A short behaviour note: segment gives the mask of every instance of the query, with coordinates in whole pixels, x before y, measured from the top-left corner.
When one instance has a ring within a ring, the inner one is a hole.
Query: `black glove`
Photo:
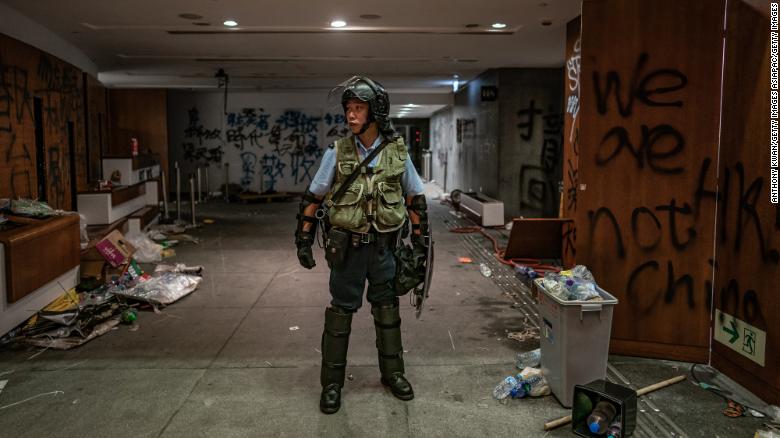
[[[314,237],[311,233],[305,232],[298,232],[296,235],[297,257],[301,266],[307,269],[311,269],[316,266],[312,250],[312,246],[314,242]]]

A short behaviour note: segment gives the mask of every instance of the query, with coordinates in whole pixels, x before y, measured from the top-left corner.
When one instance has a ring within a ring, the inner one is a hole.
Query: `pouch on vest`
[[[396,228],[403,223],[406,217],[406,210],[402,203],[403,199],[402,190],[400,183],[379,182],[377,188],[379,194],[379,198],[376,207],[377,222],[383,229],[392,228]]]
[[[351,233],[344,230],[333,228],[328,233],[325,249],[325,257],[328,265],[331,269],[340,267],[344,263],[350,242]]]
[[[363,185],[353,183],[339,200],[331,206],[328,212],[329,220],[332,226],[353,230],[358,229],[367,223],[367,217],[361,201],[363,201]]]

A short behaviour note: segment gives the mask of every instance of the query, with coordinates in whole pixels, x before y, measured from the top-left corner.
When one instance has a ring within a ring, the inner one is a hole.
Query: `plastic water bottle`
[[[616,415],[616,409],[610,402],[604,401],[600,401],[589,416],[587,420],[587,424],[591,432],[595,434],[601,435],[605,433],[608,427]]]
[[[492,275],[492,270],[484,263],[480,263],[480,271],[483,276],[487,277],[491,277]]]
[[[610,425],[606,432],[607,438],[620,438],[622,434],[621,420],[618,416]]]
[[[540,375],[536,375],[524,380],[518,379],[518,384],[510,394],[514,398],[523,398],[527,396],[534,396],[541,392],[542,394],[541,386],[547,384],[545,378]]]
[[[500,383],[496,386],[493,392],[493,396],[498,400],[502,400],[509,396],[514,388],[518,385],[517,379],[513,376],[508,376]]]
[[[527,367],[536,367],[540,364],[541,358],[541,352],[540,347],[536,349],[531,351],[518,353],[516,357],[516,367],[521,370]]]
[[[530,392],[531,388],[531,384],[527,381],[518,381],[517,385],[511,390],[509,395],[513,398],[523,398],[527,396]]]

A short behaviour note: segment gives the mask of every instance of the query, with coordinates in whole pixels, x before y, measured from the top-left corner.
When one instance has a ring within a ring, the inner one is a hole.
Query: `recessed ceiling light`
[[[494,23],[490,26],[495,29],[502,29],[507,27],[508,26],[504,23],[496,22],[498,23]]]
[[[331,27],[336,28],[341,28],[346,26],[347,24],[345,21],[341,20],[335,20],[330,23],[330,25]]]
[[[224,25],[228,27],[233,27],[238,26],[238,23],[236,21],[232,20],[227,20],[223,22],[223,26]]]

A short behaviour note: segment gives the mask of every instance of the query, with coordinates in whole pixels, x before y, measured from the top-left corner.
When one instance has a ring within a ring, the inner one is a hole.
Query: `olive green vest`
[[[388,232],[396,230],[402,226],[407,215],[401,183],[401,178],[405,170],[405,162],[407,158],[407,150],[402,138],[393,140],[379,153],[376,166],[370,171],[358,176],[337,203],[331,202],[331,198],[361,161],[358,154],[354,135],[336,141],[334,146],[337,158],[335,180],[330,192],[325,196],[330,225],[344,229],[362,233],[368,232],[372,226],[379,232]]]

